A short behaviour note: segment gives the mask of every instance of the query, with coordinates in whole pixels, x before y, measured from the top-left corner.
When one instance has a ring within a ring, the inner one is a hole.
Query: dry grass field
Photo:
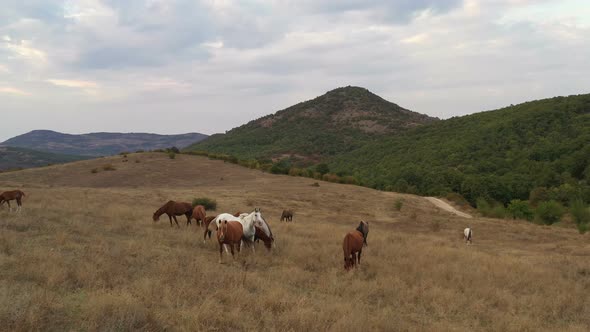
[[[578,234],[574,227],[540,226],[521,221],[461,218],[439,209],[422,197],[374,191],[366,188],[322,182],[315,188],[312,179],[272,175],[201,157],[179,155],[173,160],[163,153],[129,154],[127,163],[119,156],[0,174],[0,190],[19,188],[26,193],[22,214],[9,213],[6,207],[0,209],[0,330],[80,331],[251,330],[312,331],[420,330],[425,331],[481,330],[488,331],[586,331],[590,330],[590,236]],[[260,243],[255,254],[245,251],[234,260],[225,255],[223,264],[218,263],[218,246],[213,240],[203,244],[201,230],[194,224],[187,228],[183,216],[180,228],[171,228],[165,215],[155,224],[151,219],[152,213],[168,199],[189,201],[202,195],[218,200],[218,212],[250,211],[259,206],[276,236],[276,247],[269,254]],[[342,238],[363,219],[371,223],[361,268],[347,273],[343,270]],[[284,207],[295,210],[294,223],[280,223],[279,216]],[[460,236],[466,226],[474,228],[474,245],[465,245]],[[400,212],[395,209],[395,201],[405,200]],[[115,171],[103,170],[110,163]]]

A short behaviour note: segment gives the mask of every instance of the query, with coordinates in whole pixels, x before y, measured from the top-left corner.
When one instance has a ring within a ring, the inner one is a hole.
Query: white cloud
[[[0,86],[0,93],[3,94],[15,95],[22,96],[27,96],[30,94],[22,90],[16,88],[5,86]]]
[[[51,83],[58,86],[62,86],[72,88],[93,89],[98,88],[99,86],[96,82],[77,80],[54,79],[48,79],[47,82]]]

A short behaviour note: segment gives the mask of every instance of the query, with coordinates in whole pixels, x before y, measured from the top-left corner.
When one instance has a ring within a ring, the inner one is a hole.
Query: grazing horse
[[[463,233],[463,237],[466,243],[471,244],[472,242],[472,230],[469,226],[468,228],[465,228]]]
[[[274,237],[267,222],[266,222],[263,217],[262,222],[255,223],[255,241],[258,242],[258,240],[262,240],[264,244],[265,247],[270,251],[271,248],[274,242]]]
[[[206,217],[206,211],[203,205],[198,205],[194,207],[191,218],[195,219],[198,225],[202,226],[205,221]]]
[[[205,216],[204,227],[204,243],[208,234],[209,238],[211,238],[211,234],[212,232],[213,231],[209,230],[209,226],[211,223],[216,217],[217,216],[207,216],[206,218]]]
[[[368,222],[361,221],[356,229],[356,230],[350,232],[345,235],[343,243],[344,261],[345,261],[344,268],[347,270],[354,267],[357,263],[360,267],[360,262],[362,250],[363,246],[366,245],[366,238],[368,234],[369,228]]]
[[[240,252],[240,244],[243,234],[242,224],[238,222],[234,221],[230,221],[224,220],[219,226],[217,233],[217,238],[219,246],[219,250],[220,254],[219,263],[222,263],[222,259],[223,249],[225,245],[229,246],[231,250],[232,258],[234,255],[234,245],[238,246],[237,250]]]
[[[173,226],[172,221],[173,217],[175,222],[178,228],[179,226],[178,222],[176,216],[186,215],[187,219],[187,228],[189,224],[191,224],[192,206],[190,203],[182,202],[176,202],[171,200],[166,203],[153,214],[153,221],[156,222],[162,214],[167,214],[169,218],[171,227]]]
[[[280,221],[292,221],[294,213],[290,210],[283,210]]]
[[[6,191],[0,194],[0,207],[5,201],[9,207],[9,212],[13,211],[11,210],[10,200],[16,200],[17,204],[17,207],[16,212],[20,213],[20,212],[22,208],[22,199],[25,195],[23,191],[18,190],[15,190],[11,191]]]

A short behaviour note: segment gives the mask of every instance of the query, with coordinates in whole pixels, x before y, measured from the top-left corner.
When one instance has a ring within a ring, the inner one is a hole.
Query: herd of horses
[[[254,243],[262,240],[267,250],[271,250],[275,240],[269,224],[265,220],[259,208],[255,208],[253,212],[249,213],[237,212],[233,214],[225,213],[214,216],[207,216],[205,207],[201,205],[192,206],[192,204],[184,202],[177,202],[170,200],[153,213],[153,222],[159,220],[160,216],[164,214],[168,216],[171,228],[173,226],[172,219],[179,228],[177,216],[187,216],[186,226],[191,225],[193,218],[198,225],[204,228],[203,241],[206,242],[207,236],[211,238],[212,231],[215,230],[220,253],[219,262],[222,263],[223,251],[230,251],[233,257],[235,247],[239,253],[244,245],[249,246],[254,253]],[[356,229],[347,233],[343,239],[344,268],[348,270],[360,264],[361,256],[363,247],[367,246],[367,237],[369,230],[369,222],[361,221]],[[17,214],[22,210],[22,198],[26,195],[21,190],[13,190],[0,193],[0,208],[5,202],[9,207],[9,211],[13,212],[9,201],[15,200],[17,204]],[[469,226],[463,230],[463,239],[468,244],[472,244],[472,230]],[[290,210],[282,210],[281,221],[292,221],[294,213]]]

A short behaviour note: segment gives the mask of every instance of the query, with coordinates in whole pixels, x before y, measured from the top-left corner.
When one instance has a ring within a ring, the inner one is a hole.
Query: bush
[[[316,170],[316,171],[322,175],[322,176],[330,172],[328,165],[324,163],[322,163],[315,166]]]
[[[590,228],[588,223],[580,223],[582,224],[577,224],[577,228],[580,234],[583,234],[589,230],[589,228]]]
[[[92,174],[94,174],[98,173],[98,168],[93,168],[91,171]]]
[[[540,202],[536,210],[536,215],[539,221],[547,225],[551,225],[556,222],[560,221],[564,213],[564,209],[561,204],[553,200],[545,202]]]
[[[533,211],[531,210],[528,202],[516,199],[511,201],[507,208],[508,214],[514,219],[524,219],[529,221],[533,219],[534,215]]]
[[[547,188],[543,187],[537,187],[530,192],[529,197],[530,204],[533,206],[537,206],[539,203],[544,202],[549,200],[549,192]]]
[[[322,176],[322,180],[335,183],[339,183],[341,181],[340,177],[334,174],[325,174]]]
[[[210,210],[215,211],[217,207],[217,203],[216,200],[205,197],[200,197],[202,198],[194,198],[192,202],[192,206],[195,207],[195,206],[200,205],[204,206],[206,210]]]
[[[461,195],[457,193],[453,192],[449,192],[451,193],[446,194],[445,198],[449,201],[454,203],[463,208],[466,208],[471,206],[467,200]]]
[[[316,187],[320,187],[320,184],[317,182],[313,182],[315,183],[311,184],[311,186]]]
[[[111,164],[107,164],[102,166],[103,170],[108,171],[113,171],[117,169]]]
[[[169,152],[168,155],[170,159],[175,159],[175,157],[176,153],[172,152]]]
[[[570,212],[576,224],[580,225],[582,224],[586,224],[590,223],[590,210],[588,206],[581,200],[580,201],[579,199],[572,202],[570,208]]]
[[[489,202],[484,198],[479,197],[476,201],[476,205],[477,209],[484,217],[497,218],[504,219],[506,216],[507,211],[501,203],[495,202]]]
[[[402,198],[398,198],[395,202],[394,205],[394,209],[395,207],[396,211],[401,211],[402,207],[403,207],[404,201]]]

